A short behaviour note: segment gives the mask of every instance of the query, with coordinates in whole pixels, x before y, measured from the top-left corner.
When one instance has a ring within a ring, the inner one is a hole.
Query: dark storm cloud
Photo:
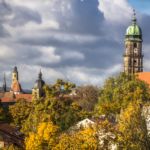
[[[11,10],[12,9],[8,6],[7,5],[5,2],[1,2],[0,0],[0,37],[5,37],[9,36],[9,34],[3,25],[3,24],[6,20],[6,18],[9,14],[10,16]]]
[[[0,1],[0,16],[1,16],[0,20],[1,20],[5,21],[3,20],[5,16],[11,14],[11,10],[12,11],[10,6],[9,5],[4,2],[6,1]]]
[[[3,27],[4,26],[0,24],[0,38],[2,38],[10,36],[9,32]]]
[[[32,10],[28,8],[19,6],[20,7],[15,6],[14,8],[13,6],[13,10],[14,16],[9,22],[10,25],[15,27],[23,25],[27,23],[28,22],[33,21],[31,22],[41,23],[42,19],[41,21],[41,17],[38,12]]]
[[[114,55],[116,54],[114,53],[121,54],[120,45],[115,41],[111,39],[105,39],[104,37],[107,33],[107,28],[105,28],[104,23],[104,17],[102,13],[98,10],[98,1],[96,0],[92,1],[86,0],[83,3],[79,0],[74,0],[72,7],[73,15],[68,18],[67,19],[67,20],[62,21],[62,17],[60,20],[61,24],[62,23],[59,30],[57,31],[43,31],[39,35],[32,37],[33,36],[21,37],[19,38],[19,42],[26,45],[37,46],[51,46],[56,47],[56,54],[62,56],[64,52],[69,51],[78,51],[84,54],[85,56],[85,60],[79,60],[75,58],[64,60],[57,64],[42,64],[41,62],[37,63],[43,65],[41,66],[52,67],[65,67],[69,65],[70,66],[77,66],[94,67],[103,68],[108,67],[112,63],[110,62],[116,63],[118,59],[116,59],[118,55]],[[90,36],[93,35],[95,39],[91,41],[90,40],[86,42],[82,42],[82,35]],[[81,39],[79,40],[73,39],[72,37],[75,33],[81,35]],[[71,40],[64,40],[65,33],[66,35],[71,37],[70,38]],[[58,39],[54,34],[58,34],[61,33]],[[112,61],[105,61],[105,57],[106,58]],[[50,33],[49,34],[48,36],[46,32]],[[69,21],[69,26],[67,26],[67,25]],[[114,56],[113,58],[112,56],[112,52]],[[119,51],[120,53],[118,53],[118,49]],[[63,31],[66,30],[65,32]]]
[[[98,10],[98,0],[83,0],[85,1],[77,0],[73,0],[72,9],[73,13],[74,12],[73,16],[68,20],[70,24],[67,28],[66,30],[77,33],[84,34],[93,34],[95,35],[101,33],[101,34],[103,33],[104,34],[100,27],[103,24],[104,18],[103,14]]]
[[[145,44],[149,44],[150,42],[150,35],[149,31],[150,25],[150,15],[143,15],[141,20],[140,21],[140,25],[142,29],[143,35],[143,39]]]
[[[26,24],[28,22],[33,21],[31,22],[41,23],[41,17],[38,12],[32,10],[28,8],[21,6],[14,6],[9,4],[4,1],[0,1],[0,37],[3,37],[10,36],[9,32],[5,29],[5,25],[9,24],[10,25],[15,27],[16,26],[20,26]]]

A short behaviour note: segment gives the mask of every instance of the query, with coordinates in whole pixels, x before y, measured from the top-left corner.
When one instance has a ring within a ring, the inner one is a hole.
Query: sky
[[[127,28],[131,23],[133,7],[136,11],[138,23],[141,27],[143,32],[143,42],[144,64],[144,71],[150,71],[150,36],[149,32],[150,22],[150,0],[71,0],[0,0],[0,84],[2,84],[3,78],[3,74],[6,73],[7,83],[10,87],[11,79],[11,73],[14,66],[18,66],[19,78],[23,88],[31,89],[32,88],[40,70],[41,69],[43,73],[43,79],[49,84],[54,83],[56,79],[61,78],[75,83],[79,85],[91,84],[101,86],[105,79],[122,71],[123,67],[124,39],[125,32]]]

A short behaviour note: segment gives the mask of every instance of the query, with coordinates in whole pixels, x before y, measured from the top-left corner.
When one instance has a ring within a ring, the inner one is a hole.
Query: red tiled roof
[[[32,101],[32,94],[17,94],[15,95],[16,99],[15,97],[16,101],[20,99],[24,99],[30,102]]]
[[[138,73],[138,78],[143,81],[144,81],[148,84],[150,85],[150,72],[140,72],[142,73]]]
[[[32,100],[32,94],[17,94],[11,97],[7,97],[8,95],[7,93],[5,98],[5,96],[1,98],[1,102],[15,102],[20,99],[24,99],[29,102],[33,101]]]
[[[12,98],[6,97],[2,97],[1,100],[1,102],[14,102],[16,101]]]

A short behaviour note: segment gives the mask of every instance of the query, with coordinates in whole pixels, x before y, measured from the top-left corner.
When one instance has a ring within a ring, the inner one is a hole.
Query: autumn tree
[[[58,79],[53,85],[49,85],[45,86],[45,90],[46,96],[47,98],[63,96],[64,94],[67,95],[65,94],[70,94],[72,91],[76,86],[74,83],[62,80],[63,79]]]
[[[43,150],[45,149],[50,150],[56,145],[58,133],[59,129],[57,125],[56,127],[52,122],[43,122],[38,125],[37,130],[36,132],[31,132],[27,138],[25,140],[26,150]]]
[[[63,150],[65,149],[70,150],[74,149],[75,150],[97,150],[98,148],[98,142],[99,144],[97,133],[95,129],[96,128],[85,128],[87,129],[83,129],[79,131],[72,133],[66,133],[62,134],[59,138],[59,142],[58,143],[53,149],[54,150]]]
[[[71,93],[75,86],[73,83],[61,80],[57,80],[57,81],[54,85],[46,86],[45,87],[45,97],[42,99],[38,101],[33,101],[33,109],[25,123],[23,124],[22,131],[26,134],[27,134],[32,131],[36,132],[36,128],[40,122],[50,121],[51,120],[54,124],[59,126],[61,130],[65,130],[67,129],[75,123],[81,120],[87,116],[87,113],[71,98],[69,94]]]
[[[28,102],[24,99],[19,99],[15,104],[9,107],[9,112],[12,118],[13,123],[17,126],[19,127],[23,127],[22,126],[25,122],[29,115],[32,110],[33,106],[32,103]]]
[[[126,109],[125,109],[121,112],[120,117],[118,121],[118,133],[117,135],[118,149],[123,150],[121,149],[140,150],[149,150],[150,142],[150,137],[148,137],[148,133],[146,124],[145,119],[142,115],[142,108],[141,101],[131,101],[128,105]]]
[[[86,150],[97,150],[98,148],[98,137],[95,128],[91,128],[83,129],[79,131],[71,133],[62,133],[60,134],[58,126],[55,125],[51,122],[42,122],[44,123],[40,123],[37,128],[37,132],[31,132],[25,141],[26,149],[27,150],[45,149],[48,150],[63,150],[65,149],[70,150],[74,149],[75,150],[81,150],[79,149]]]
[[[77,101],[78,103],[84,110],[89,111],[93,111],[96,103],[98,102],[99,90],[97,87],[90,85],[86,85],[88,86],[81,86],[77,88],[77,97],[78,97]]]
[[[86,117],[86,112],[84,112],[80,106],[73,101],[67,98],[67,99],[62,97],[62,98],[59,99],[57,98],[46,99],[42,101],[36,101],[34,104],[34,109],[26,121],[23,125],[22,131],[26,134],[31,131],[35,131],[35,130],[37,126],[40,122],[49,121],[51,120],[54,124],[59,126],[61,130],[63,130],[67,129],[72,125],[85,117]]]
[[[131,75],[121,74],[115,77],[112,77],[105,81],[104,85],[100,90],[100,94],[98,103],[95,108],[95,111],[97,115],[103,114],[107,115],[114,114],[119,114],[121,109],[124,108],[126,108],[129,102],[135,100],[139,100],[139,99],[144,102],[149,101],[150,99],[149,86],[144,82],[140,80],[134,75]]]

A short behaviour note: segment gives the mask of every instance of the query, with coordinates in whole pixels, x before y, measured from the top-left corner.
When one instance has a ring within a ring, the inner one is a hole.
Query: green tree
[[[30,103],[25,101],[26,100],[20,100],[14,105],[9,108],[10,113],[13,119],[14,124],[20,127],[21,127],[21,131],[26,135],[27,135],[31,132],[36,132],[37,126],[42,122],[47,122],[52,121],[55,125],[59,126],[61,130],[65,130],[67,129],[74,124],[79,121],[86,117],[87,117],[88,113],[87,113],[73,100],[69,94],[70,94],[75,87],[75,84],[61,80],[57,80],[57,82],[53,85],[49,86],[45,86],[45,97],[39,100],[36,100]]]
[[[62,80],[63,79],[58,79],[55,84],[51,85],[47,86],[49,85],[45,86],[45,90],[46,96],[47,98],[56,97],[63,96],[67,94],[70,94],[76,86],[74,83]]]
[[[28,117],[33,108],[33,106],[31,102],[28,102],[24,99],[19,99],[15,104],[9,107],[9,112],[12,118],[13,123],[17,126],[19,127],[23,127],[22,126],[26,121],[26,120]]]
[[[121,74],[117,76],[109,78],[104,84],[104,85],[100,90],[100,94],[98,103],[95,108],[95,111],[97,115],[104,114],[108,115],[113,114],[119,114],[121,109],[124,108],[126,108],[129,102],[135,100],[140,100],[144,102],[148,101],[150,100],[149,85],[148,85],[144,82],[138,79],[136,76],[132,75]]]
[[[36,129],[39,123],[47,121],[47,122],[51,120],[54,124],[59,126],[61,130],[65,130],[78,121],[86,117],[87,115],[88,114],[84,111],[82,109],[71,97],[69,94],[70,94],[75,87],[75,84],[61,80],[57,80],[57,81],[54,85],[46,86],[45,87],[45,97],[38,101],[33,101],[33,109],[28,118],[24,123],[22,129],[22,131],[26,134],[27,134],[32,131],[32,132],[36,132]]]
[[[32,131],[36,131],[36,128],[40,122],[49,121],[51,120],[55,125],[57,125],[63,130],[67,129],[72,125],[78,121],[84,119],[82,118],[86,117],[86,112],[84,112],[80,106],[73,101],[67,98],[61,97],[60,99],[56,98],[46,99],[42,101],[36,101],[34,104],[34,109],[30,114],[27,120],[24,122],[22,130],[25,134],[27,134]]]

